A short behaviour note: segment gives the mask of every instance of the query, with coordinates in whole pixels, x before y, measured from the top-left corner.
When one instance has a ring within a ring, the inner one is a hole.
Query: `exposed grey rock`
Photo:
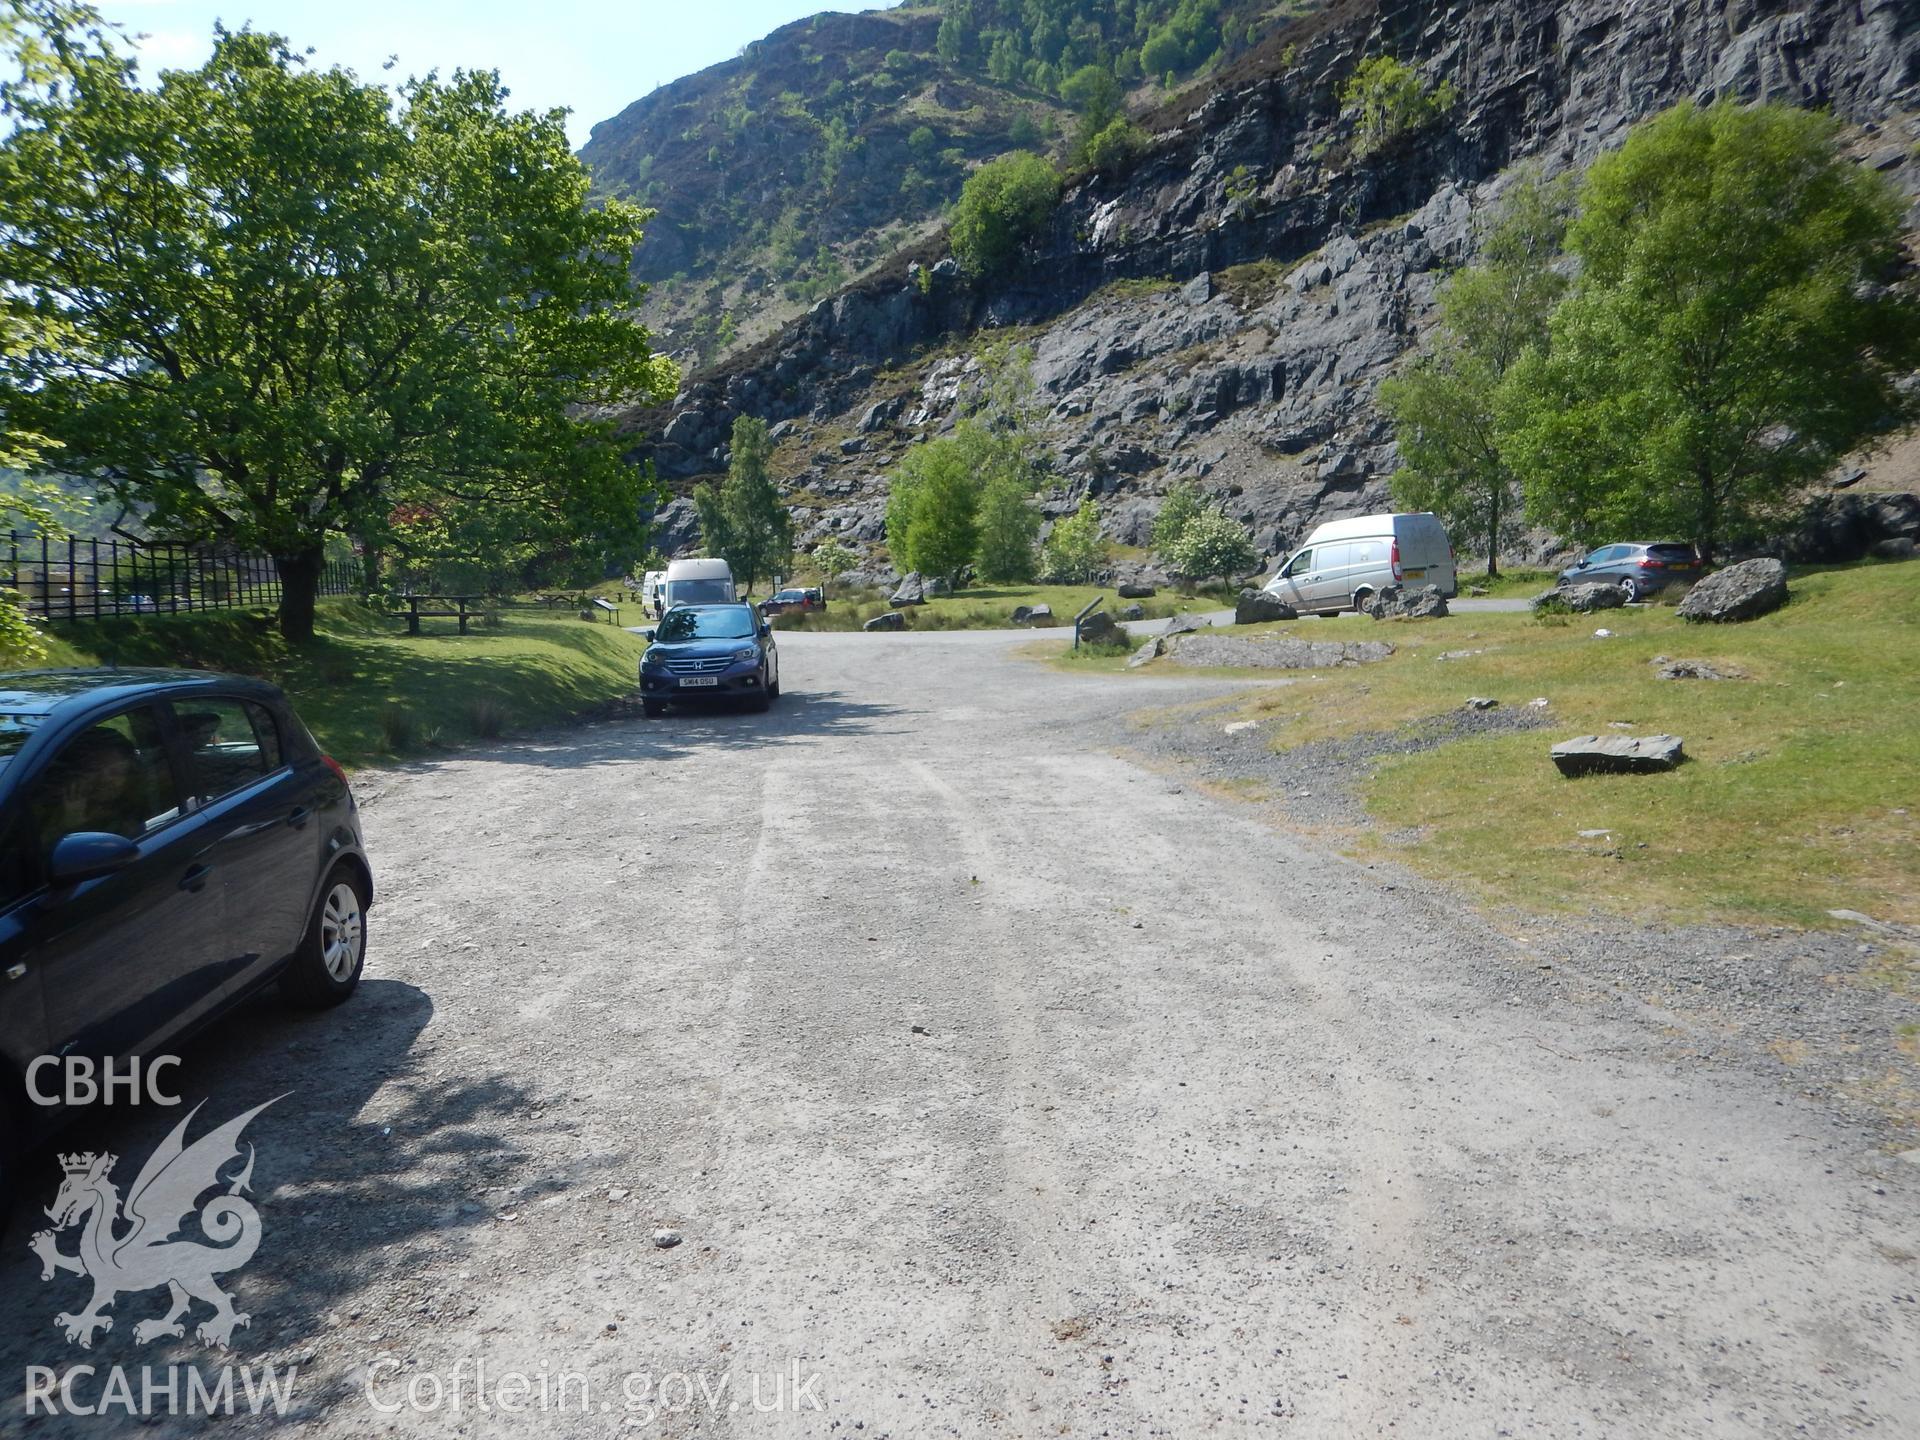
[[[1183,612],[1171,617],[1161,633],[1169,637],[1194,632],[1211,627],[1211,621],[1205,616],[1189,612]]]
[[[1880,540],[1871,545],[1870,554],[1876,558],[1891,560],[1905,560],[1913,558],[1916,552],[1916,541],[1903,535]]]
[[[1656,657],[1653,663],[1656,669],[1656,678],[1667,680],[1693,679],[1715,681],[1745,678],[1744,673],[1732,667],[1721,669],[1699,660],[1669,660],[1664,657]]]
[[[1150,598],[1156,594],[1156,588],[1152,585],[1136,583],[1122,583],[1116,587],[1117,594],[1123,599],[1137,599]]]
[[[1748,620],[1770,612],[1785,603],[1788,596],[1785,565],[1779,559],[1765,558],[1741,562],[1709,575],[1694,585],[1676,611],[1682,619],[1697,622],[1721,623]]]
[[[1672,770],[1684,760],[1682,740],[1676,736],[1659,734],[1646,736],[1583,736],[1556,744],[1551,748],[1550,758],[1563,775],[1570,777],[1601,773],[1649,773]]]
[[[1189,634],[1167,639],[1165,652],[1177,665],[1197,667],[1240,667],[1270,669],[1320,669],[1345,668],[1382,661],[1393,653],[1393,645],[1378,641],[1344,642],[1309,641],[1290,636],[1251,637],[1205,634]]]
[[[925,579],[923,589],[925,596],[931,598],[951,595],[953,586],[943,577],[936,576]]]
[[[1136,603],[1123,607],[1119,612],[1119,619],[1126,622],[1143,620],[1145,616],[1145,607]]]
[[[1127,663],[1127,668],[1139,668],[1151,662],[1163,653],[1166,642],[1162,637],[1156,636],[1148,639],[1138,647]]]
[[[1202,305],[1212,298],[1213,293],[1212,278],[1209,272],[1202,271],[1182,286],[1179,292],[1181,299],[1189,305]]]
[[[1367,601],[1365,610],[1374,620],[1444,618],[1450,614],[1445,596],[1438,586],[1430,585],[1410,591],[1399,585],[1387,585]]]
[[[901,631],[907,629],[907,618],[904,613],[897,611],[888,611],[874,617],[863,624],[862,631]]]
[[[1097,610],[1077,623],[1077,638],[1082,644],[1095,645],[1123,643],[1128,639],[1126,633],[1109,613],[1104,610]]]
[[[1464,707],[1476,711],[1486,711],[1497,707],[1499,703],[1495,698],[1475,696],[1468,698]]]
[[[928,597],[927,584],[919,572],[911,572],[902,579],[889,598],[889,604],[897,608],[925,604]]]
[[[908,396],[897,395],[876,402],[867,408],[861,416],[857,427],[862,433],[869,434],[887,428],[897,421],[905,409]]]
[[[1298,611],[1290,604],[1277,596],[1264,591],[1249,588],[1240,591],[1236,600],[1234,624],[1242,625],[1298,619]]]
[[[1533,598],[1529,606],[1535,611],[1568,610],[1580,613],[1591,613],[1602,610],[1622,607],[1627,603],[1625,593],[1619,586],[1600,582],[1583,582],[1565,586],[1557,586]]]
[[[676,1247],[682,1243],[683,1237],[677,1229],[664,1228],[655,1231],[653,1235],[653,1243],[656,1248],[667,1249]]]
[[[1043,604],[1034,606],[1028,609],[1024,621],[1027,625],[1040,625],[1049,626],[1054,623],[1054,616],[1050,606]]]
[[[660,510],[654,517],[655,544],[666,556],[675,557],[694,548],[699,540],[699,525],[698,516],[690,496],[682,496],[674,499]]]

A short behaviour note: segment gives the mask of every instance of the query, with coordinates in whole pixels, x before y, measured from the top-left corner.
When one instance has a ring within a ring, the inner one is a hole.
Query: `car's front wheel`
[[[330,872],[308,928],[283,977],[283,990],[292,1002],[306,1008],[326,1008],[343,1002],[358,986],[364,963],[366,935],[366,899],[363,882],[345,863]]]

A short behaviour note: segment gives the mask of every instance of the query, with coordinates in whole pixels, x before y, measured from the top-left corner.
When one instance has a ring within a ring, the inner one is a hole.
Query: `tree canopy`
[[[1620,150],[1595,162],[1580,189],[1580,215],[1567,237],[1582,271],[1552,317],[1550,349],[1521,357],[1503,386],[1502,456],[1525,478],[1529,513],[1577,540],[1669,534],[1691,540],[1709,559],[1725,541],[1758,535],[1782,504],[1856,445],[1912,411],[1897,382],[1920,361],[1920,316],[1911,297],[1887,286],[1900,246],[1904,201],[1884,178],[1841,154],[1837,121],[1807,110],[1723,102],[1704,108],[1685,103],[1635,128]]]
[[[994,272],[1012,259],[1021,244],[1039,231],[1053,212],[1059,197],[1060,177],[1048,160],[1028,152],[1015,152],[984,164],[966,181],[952,219],[950,239],[954,254],[968,271],[978,274]]]
[[[773,446],[764,420],[740,415],[732,428],[728,477],[719,489],[705,483],[694,488],[693,498],[705,548],[728,562],[736,580],[750,593],[758,581],[786,573],[791,568],[793,551],[793,519],[769,473]]]
[[[1391,479],[1396,503],[1407,509],[1435,511],[1457,533],[1486,549],[1489,574],[1498,574],[1498,556],[1517,534],[1520,511],[1519,483],[1502,451],[1498,429],[1499,393],[1507,373],[1522,357],[1545,347],[1551,314],[1567,283],[1554,267],[1571,216],[1573,191],[1565,181],[1545,183],[1525,172],[1512,182],[1483,238],[1478,263],[1451,276],[1439,292],[1440,319],[1424,351],[1405,374],[1380,385],[1379,401],[1395,422],[1402,468]]]
[[[58,56],[58,82],[18,85],[7,96],[13,127],[0,142],[0,270],[10,281],[0,313],[10,333],[37,326],[45,341],[0,355],[0,406],[6,426],[57,442],[60,467],[144,508],[156,533],[262,548],[275,555],[284,585],[280,625],[291,639],[309,638],[323,549],[329,534],[392,539],[396,513],[412,517],[414,544],[471,545],[464,521],[477,513],[524,541],[565,543],[587,534],[637,544],[646,475],[623,460],[610,428],[585,417],[581,405],[670,394],[676,375],[631,316],[639,298],[626,269],[646,213],[617,203],[589,207],[587,177],[568,147],[561,113],[510,112],[497,75],[463,73],[408,82],[399,99],[341,69],[316,69],[275,35],[218,30],[209,62],[141,85],[134,65],[79,11],[48,9],[31,54]]]

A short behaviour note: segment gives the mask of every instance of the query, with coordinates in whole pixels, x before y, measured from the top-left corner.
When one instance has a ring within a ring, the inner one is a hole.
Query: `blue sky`
[[[128,31],[149,36],[140,46],[144,70],[197,64],[206,58],[215,21],[280,32],[323,64],[344,64],[368,78],[378,77],[388,56],[397,56],[399,76],[433,70],[497,68],[521,108],[569,107],[573,143],[584,144],[591,128],[661,84],[733,56],[744,45],[785,23],[824,10],[880,9],[878,0],[585,0],[324,0],[97,0],[97,9]]]

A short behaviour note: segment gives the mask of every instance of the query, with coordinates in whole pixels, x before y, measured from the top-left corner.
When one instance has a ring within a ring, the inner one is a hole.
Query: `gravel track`
[[[315,1021],[265,1003],[220,1027],[189,1055],[180,1089],[220,1118],[289,1090],[252,1128],[266,1240],[233,1287],[253,1317],[232,1358],[301,1363],[296,1434],[773,1435],[1828,1436],[1920,1430],[1919,1168],[1886,1155],[1883,1133],[1733,1051],[1706,1054],[1672,1013],[1567,961],[1545,972],[1534,950],[1391,867],[1357,865],[1173,774],[1121,758],[1127,709],[1231,694],[1234,681],[1051,672],[1016,655],[1032,635],[784,635],[785,698],[772,714],[612,721],[360,779],[380,881],[368,982],[350,1006]],[[158,1295],[122,1296],[119,1325],[91,1355],[68,1349],[50,1319],[82,1298],[72,1276],[42,1285],[17,1213],[0,1250],[5,1386],[27,1365],[209,1363],[197,1347],[136,1346],[130,1322],[161,1307]],[[376,1413],[364,1393],[368,1365],[385,1354],[418,1372],[578,1370],[608,1411]],[[626,1413],[624,1375],[731,1375],[733,1401]],[[177,1117],[153,1108],[92,1119],[59,1144],[143,1157]],[[824,1410],[753,1413],[747,1377],[817,1372]],[[156,1432],[105,1419],[21,1421],[17,1396],[0,1413],[8,1434]]]

